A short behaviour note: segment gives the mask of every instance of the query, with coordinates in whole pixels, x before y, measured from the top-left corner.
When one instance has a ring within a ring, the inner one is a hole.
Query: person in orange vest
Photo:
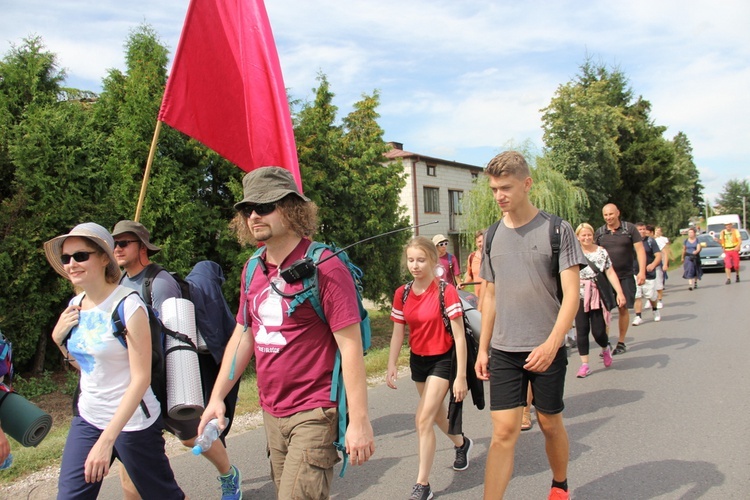
[[[731,272],[734,268],[736,275],[735,282],[740,282],[740,277],[739,273],[740,263],[739,252],[742,240],[739,230],[733,226],[731,222],[725,223],[725,229],[720,232],[719,238],[713,238],[720,243],[724,250],[725,256],[724,261],[726,277],[727,277],[725,284],[731,284]]]

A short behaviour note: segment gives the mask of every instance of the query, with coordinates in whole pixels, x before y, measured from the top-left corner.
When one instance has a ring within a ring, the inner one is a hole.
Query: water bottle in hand
[[[218,419],[214,418],[207,423],[202,434],[195,439],[194,446],[191,452],[195,455],[199,455],[210,449],[214,441],[218,438],[221,433],[218,423]],[[229,424],[229,419],[224,418],[227,425]]]
[[[4,470],[10,468],[13,462],[13,455],[9,454],[6,459],[1,465],[0,463],[0,470]]]

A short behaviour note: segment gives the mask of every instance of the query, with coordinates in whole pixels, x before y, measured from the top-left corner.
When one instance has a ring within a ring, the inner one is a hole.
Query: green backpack
[[[341,367],[341,353],[337,349],[333,370],[330,400],[338,403],[339,420],[338,425],[338,436],[333,445],[343,454],[343,463],[340,477],[344,476],[348,462],[348,456],[345,445],[345,435],[348,422],[348,412],[345,389]],[[346,253],[342,251],[335,256],[348,268],[354,282],[359,310],[361,339],[365,353],[371,347],[371,328],[369,316],[362,302],[362,279],[363,273],[360,268],[353,264]],[[319,297],[317,265],[311,276],[302,280],[303,286],[302,290],[295,295],[286,314],[291,315],[297,306],[308,300],[322,321],[328,324]],[[256,251],[247,263],[245,278],[245,289],[243,293],[247,294],[253,275],[266,248],[262,247]],[[337,248],[318,242],[312,242],[304,256],[317,264],[321,259],[322,253],[326,250],[337,252]],[[247,302],[243,314],[245,330],[249,327],[247,307]]]

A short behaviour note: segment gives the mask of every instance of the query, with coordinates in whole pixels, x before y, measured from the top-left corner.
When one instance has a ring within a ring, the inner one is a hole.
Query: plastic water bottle
[[[13,455],[9,454],[6,459],[1,465],[0,463],[0,470],[4,470],[10,468],[13,462]]]
[[[207,423],[202,434],[195,439],[194,446],[191,451],[195,455],[199,455],[210,449],[214,441],[218,438],[221,433],[218,423],[218,419],[214,418]],[[227,425],[229,424],[229,419],[224,418]]]

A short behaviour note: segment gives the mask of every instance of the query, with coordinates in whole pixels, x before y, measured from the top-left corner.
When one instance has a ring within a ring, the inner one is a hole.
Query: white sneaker
[[[638,316],[636,316],[632,323],[632,326],[638,326],[643,323],[642,317]]]
[[[659,311],[657,310],[655,311],[654,312],[654,321],[656,322],[660,322],[661,320],[661,316]]]
[[[662,309],[663,307],[663,303],[660,299],[657,304],[657,309]]]

